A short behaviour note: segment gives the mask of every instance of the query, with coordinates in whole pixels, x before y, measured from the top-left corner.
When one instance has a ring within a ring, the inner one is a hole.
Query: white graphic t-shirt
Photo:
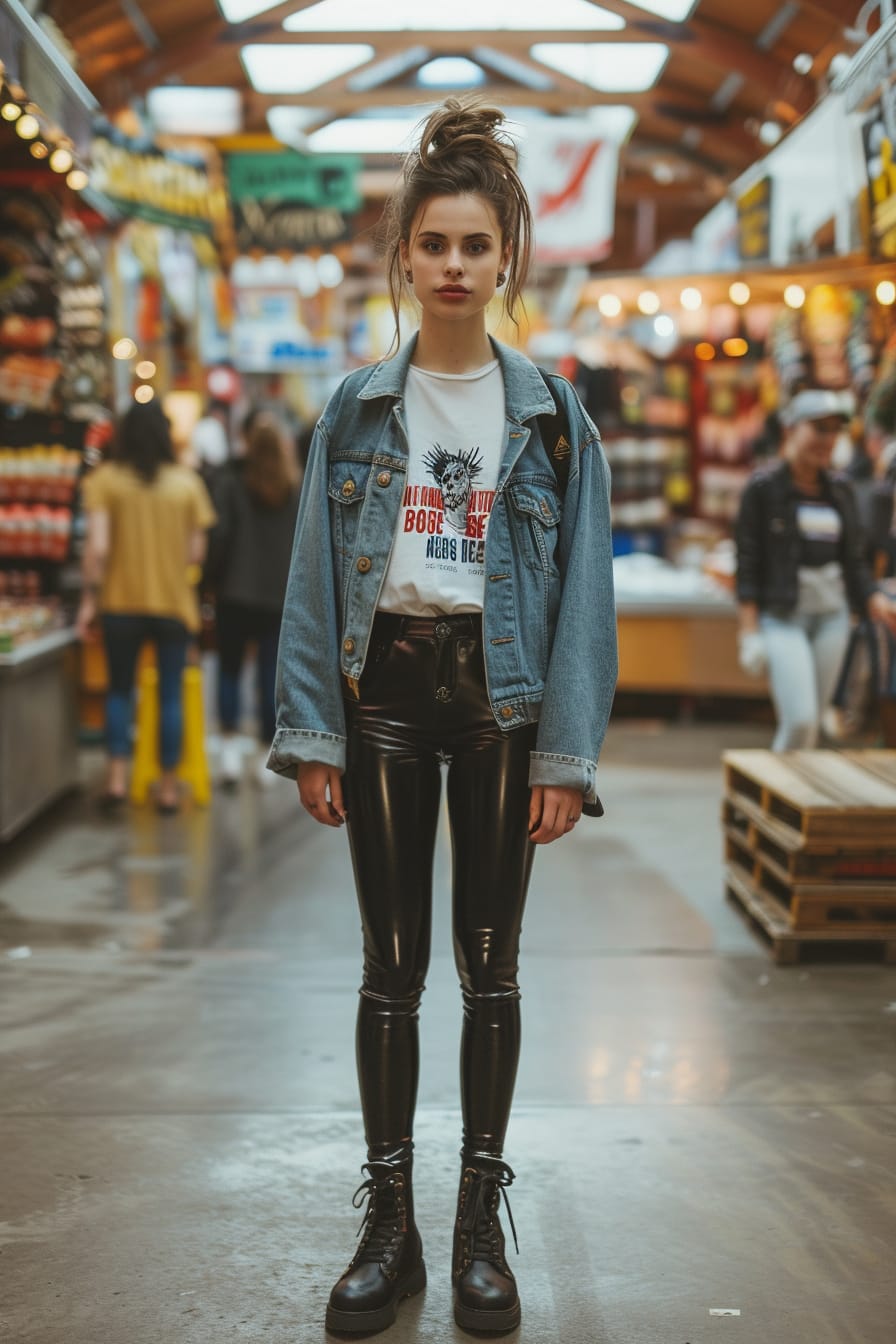
[[[505,408],[503,380],[497,359],[473,372],[459,375],[429,372],[410,365],[405,390],[405,411],[409,442],[408,474],[391,557],[378,605],[379,610],[422,616],[482,611],[484,595],[484,554],[486,530],[495,495],[504,440]]]

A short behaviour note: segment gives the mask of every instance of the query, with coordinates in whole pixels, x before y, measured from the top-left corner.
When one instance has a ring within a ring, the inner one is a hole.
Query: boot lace
[[[485,1259],[500,1267],[504,1262],[500,1225],[498,1217],[500,1201],[503,1197],[515,1248],[519,1255],[518,1241],[511,1209],[506,1191],[514,1179],[514,1173],[508,1165],[493,1158],[486,1169],[471,1166],[470,1170],[475,1173],[474,1187],[465,1201],[460,1227],[463,1234],[470,1237],[470,1259]]]
[[[357,1234],[361,1242],[353,1263],[373,1262],[382,1263],[394,1250],[396,1242],[407,1230],[404,1194],[404,1177],[388,1162],[372,1161],[363,1165],[362,1170],[369,1173],[368,1178],[358,1187],[353,1197],[353,1206],[359,1210],[366,1201],[365,1213]]]

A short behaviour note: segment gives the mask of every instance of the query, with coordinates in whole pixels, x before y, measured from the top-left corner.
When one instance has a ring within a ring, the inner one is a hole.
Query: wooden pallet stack
[[[886,961],[896,961],[896,751],[837,752],[822,750],[776,753],[759,750],[734,750],[723,753],[724,789],[722,820],[725,850],[726,894],[739,905],[770,940],[773,958],[778,963],[795,963],[808,945],[874,944]]]

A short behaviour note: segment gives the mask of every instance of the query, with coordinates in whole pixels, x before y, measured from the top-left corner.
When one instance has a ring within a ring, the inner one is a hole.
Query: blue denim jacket
[[[595,803],[597,761],[610,713],[617,674],[616,624],[613,590],[608,468],[598,433],[566,381],[553,384],[565,406],[572,439],[569,478],[563,499],[535,417],[554,412],[554,400],[535,366],[519,352],[492,341],[503,375],[506,409],[505,440],[496,494],[486,536],[483,635],[488,693],[497,724],[507,731],[538,720],[537,746],[531,757],[529,784],[580,788],[587,803]],[[416,336],[393,359],[350,373],[330,399],[314,432],[300,505],[280,641],[277,680],[277,729],[268,764],[273,771],[295,779],[299,762],[317,761],[345,769],[346,737],[343,697],[363,670],[372,623],[391,552],[404,486],[408,453],[402,394]]]

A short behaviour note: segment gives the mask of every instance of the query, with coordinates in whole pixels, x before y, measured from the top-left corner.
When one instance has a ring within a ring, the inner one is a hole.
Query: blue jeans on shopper
[[[240,679],[247,646],[254,641],[257,651],[257,676],[260,725],[262,740],[269,745],[273,739],[276,726],[275,687],[277,655],[281,622],[281,612],[220,599],[216,609],[216,629],[219,658],[218,705],[220,724],[225,733],[238,731],[240,721]]]
[[[183,726],[182,715],[182,681],[190,635],[185,625],[174,619],[147,615],[114,613],[102,615],[102,626],[108,667],[109,687],[106,704],[106,736],[109,756],[122,757],[129,755],[132,720],[136,662],[142,645],[149,640],[156,647],[159,681],[160,754],[162,770],[171,770],[177,766],[181,755]]]

